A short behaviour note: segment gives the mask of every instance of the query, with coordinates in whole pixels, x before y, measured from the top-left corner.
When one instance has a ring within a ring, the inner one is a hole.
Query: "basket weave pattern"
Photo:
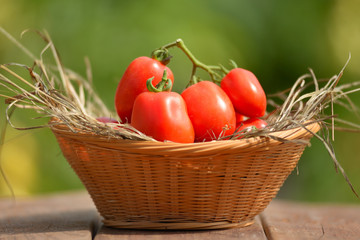
[[[64,124],[51,127],[64,155],[87,189],[104,220],[105,225],[120,228],[163,229],[200,229],[223,228],[238,226],[243,226],[251,224],[255,216],[262,212],[274,197],[285,180],[295,167],[306,145],[290,142],[281,142],[267,138],[259,138],[221,141],[187,144],[111,139],[97,136],[91,133],[71,132]],[[310,140],[313,134],[301,128],[278,132],[273,135],[290,139],[297,139]],[[319,124],[313,124],[307,127],[314,132],[319,130]]]

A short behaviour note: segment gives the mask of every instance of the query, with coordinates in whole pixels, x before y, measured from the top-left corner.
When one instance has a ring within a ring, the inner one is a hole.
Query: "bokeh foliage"
[[[359,7],[355,0],[345,1],[335,0],[301,1],[295,2],[283,0],[268,1],[202,0],[167,1],[161,0],[157,1],[73,0],[52,1],[38,0],[2,0],[0,11],[0,25],[19,39],[22,31],[26,29],[47,30],[55,43],[65,66],[85,75],[84,57],[87,56],[91,62],[94,79],[94,87],[107,105],[113,110],[114,91],[121,76],[129,63],[138,56],[149,55],[152,50],[181,37],[199,59],[208,64],[228,64],[230,58],[235,60],[239,66],[249,69],[257,75],[264,88],[266,93],[273,93],[290,87],[299,76],[308,72],[309,67],[313,69],[318,78],[328,78],[338,73],[345,63],[351,51],[352,57],[343,77],[342,82],[359,81],[360,45]],[[82,185],[62,156],[54,137],[47,129],[24,132],[9,129],[4,149],[2,164],[17,195],[36,194],[65,190],[82,188]],[[294,172],[286,182],[278,197],[297,200],[316,201],[359,202],[353,194],[340,174],[336,174],[330,158],[321,143],[314,139],[311,147],[307,149],[299,163],[299,175]],[[360,134],[346,133],[337,133],[334,145],[340,162],[348,174],[356,189],[360,192]],[[175,49],[171,51],[174,56],[170,65],[175,75],[176,84],[174,90],[181,91],[187,83],[191,70],[191,65],[180,51]],[[0,63],[17,62],[32,65],[31,61],[1,34],[0,39]],[[44,45],[41,39],[32,31],[22,36],[22,42],[37,55]],[[337,107],[336,112],[342,118],[360,123],[353,113]],[[29,113],[17,113],[15,122],[21,126],[29,124]],[[0,195],[5,196],[10,194],[2,179],[0,179]],[[360,106],[360,94],[353,94],[352,99]],[[1,124],[4,124],[3,114],[5,106],[1,103]]]

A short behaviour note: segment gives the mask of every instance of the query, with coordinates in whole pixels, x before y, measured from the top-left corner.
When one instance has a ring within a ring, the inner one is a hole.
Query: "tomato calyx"
[[[160,62],[164,65],[167,65],[170,61],[172,57],[169,53],[168,50],[169,49],[161,48],[156,50],[155,50],[151,53],[151,57],[156,60]]]
[[[152,82],[154,78],[154,77],[149,78],[146,83],[147,88],[149,92],[159,92],[170,91],[172,88],[172,80],[167,78],[167,72],[165,68],[162,79],[156,86],[153,86]]]

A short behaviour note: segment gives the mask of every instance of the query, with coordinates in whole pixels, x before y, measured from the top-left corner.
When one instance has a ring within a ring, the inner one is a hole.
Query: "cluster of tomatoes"
[[[156,58],[144,57],[138,57],[130,63],[120,81],[115,94],[115,108],[122,123],[128,123],[141,132],[159,141],[170,141],[184,143],[203,142],[226,137],[249,128],[261,128],[267,125],[265,121],[259,118],[265,114],[266,108],[266,96],[263,89],[255,75],[250,71],[237,67],[227,72],[219,84],[209,81],[200,81],[187,87],[181,94],[171,91],[174,80],[174,76],[170,68]]]

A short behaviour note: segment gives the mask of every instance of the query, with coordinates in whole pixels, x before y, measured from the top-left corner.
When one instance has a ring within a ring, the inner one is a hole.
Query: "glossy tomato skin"
[[[249,129],[250,130],[254,127],[258,129],[261,129],[267,126],[267,122],[265,120],[258,118],[250,118],[246,120],[237,124],[237,132],[239,132],[245,129]]]
[[[236,125],[239,125],[237,124],[241,122],[244,121],[245,118],[244,115],[241,114],[237,112],[235,112],[236,116]]]
[[[152,82],[155,87],[161,80],[165,69],[167,70],[167,78],[174,82],[174,77],[172,71],[166,66],[159,61],[155,59],[143,56],[137,58],[130,63],[122,77],[118,85],[115,95],[115,106],[117,113],[120,118],[122,123],[131,122],[131,118],[133,106],[135,100],[138,95],[143,92],[147,92],[146,82],[149,78],[154,77]]]
[[[137,97],[134,103],[134,108],[133,108],[131,125],[143,133],[159,141],[164,141],[166,140],[181,143],[194,143],[194,130],[188,114],[185,102],[179,94],[174,92],[160,92],[156,93],[152,92],[144,92]]]
[[[245,69],[239,68],[235,68],[230,71],[222,80],[220,86],[224,90],[231,100],[234,106],[235,110],[239,113],[251,118],[252,117],[261,117],[265,114],[266,108],[266,96],[264,91],[261,85],[255,75],[251,72]]]
[[[236,121],[235,112],[232,104],[229,98],[223,90],[219,86],[212,82],[208,81],[202,81],[189,87],[183,91],[181,95],[185,101],[188,109],[188,113],[194,128],[195,134],[195,141],[197,142],[210,141],[225,136],[231,135],[235,131]],[[224,132],[224,128],[228,129]]]

